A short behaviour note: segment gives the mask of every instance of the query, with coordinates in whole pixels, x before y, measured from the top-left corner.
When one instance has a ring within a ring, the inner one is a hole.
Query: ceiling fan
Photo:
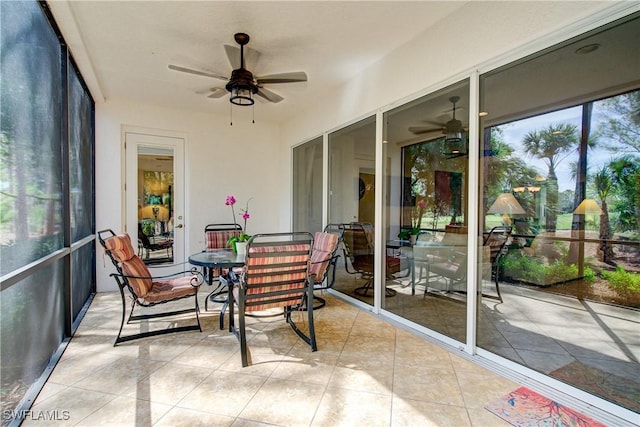
[[[452,119],[446,122],[443,126],[438,128],[416,127],[410,127],[409,131],[417,135],[435,132],[440,132],[445,136],[441,148],[441,153],[449,159],[466,156],[468,151],[466,146],[467,142],[465,137],[466,131],[463,126],[461,121],[457,119],[455,115],[456,111],[456,103],[460,100],[460,96],[452,96],[448,99],[453,105],[453,114]]]
[[[193,69],[173,64],[168,65],[168,69],[228,81],[224,86],[210,88],[206,92],[209,98],[219,98],[230,92],[230,102],[237,105],[249,106],[254,104],[254,95],[259,96],[269,102],[276,103],[283,101],[283,97],[265,88],[264,85],[271,84],[302,82],[307,81],[307,76],[305,72],[301,71],[267,75],[258,77],[245,68],[245,53],[244,48],[249,42],[250,38],[248,34],[242,33],[236,33],[233,38],[240,46],[239,64],[236,58],[238,49],[233,46],[225,45],[225,51],[233,69],[230,78],[214,72]],[[250,49],[251,53],[257,57],[259,53]]]
[[[453,142],[457,139],[455,142],[459,142],[465,130],[463,127],[462,122],[455,117],[456,107],[456,103],[460,101],[460,96],[451,96],[449,100],[453,105],[453,115],[452,119],[438,127],[428,127],[424,126],[410,127],[407,129],[414,134],[418,135],[435,132],[440,132],[446,136],[446,141]]]

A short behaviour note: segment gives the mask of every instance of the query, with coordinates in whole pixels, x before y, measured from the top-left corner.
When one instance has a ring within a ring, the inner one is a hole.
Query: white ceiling
[[[246,32],[252,37],[248,47],[262,53],[251,72],[262,75],[294,71],[305,71],[309,82],[271,85],[265,87],[284,97],[279,104],[256,102],[256,116],[279,123],[294,114],[315,98],[321,97],[397,48],[414,38],[439,21],[447,18],[467,3],[452,1],[289,1],[283,2],[259,1],[75,1],[69,2],[51,1],[49,6],[96,101],[115,99],[129,99],[139,102],[220,114],[229,114],[228,96],[216,100],[196,92],[223,85],[225,81],[168,70],[167,65],[172,64],[209,71],[228,76],[232,70],[223,45],[235,45],[233,35],[237,32]]]

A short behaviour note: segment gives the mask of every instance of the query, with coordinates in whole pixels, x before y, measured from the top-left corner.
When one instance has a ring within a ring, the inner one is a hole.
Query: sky
[[[570,123],[576,125],[579,133],[581,128],[581,122],[582,106],[577,106],[513,122],[500,126],[504,132],[504,141],[516,149],[513,155],[522,159],[537,170],[541,176],[546,177],[548,172],[548,168],[544,161],[526,153],[522,143],[526,134],[531,131],[547,128],[551,124]],[[571,163],[577,161],[577,153],[569,155],[557,165],[556,173],[560,191],[569,190],[575,190],[575,181],[572,177]],[[589,150],[588,157],[588,173],[593,173],[601,166],[609,162],[614,154],[604,149],[594,148]],[[602,103],[596,102],[593,107],[591,134],[598,129],[599,123],[603,120]],[[518,183],[522,185],[527,183]]]

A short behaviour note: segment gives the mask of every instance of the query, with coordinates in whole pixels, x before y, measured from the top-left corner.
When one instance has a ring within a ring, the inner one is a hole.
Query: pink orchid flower
[[[233,206],[236,202],[236,200],[234,196],[230,195],[226,197],[225,205]]]

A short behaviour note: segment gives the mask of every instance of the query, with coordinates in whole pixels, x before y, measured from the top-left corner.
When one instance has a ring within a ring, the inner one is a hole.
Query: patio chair
[[[194,330],[202,331],[198,314],[198,304],[197,295],[199,287],[203,281],[203,275],[195,270],[182,272],[164,276],[153,277],[148,268],[135,252],[129,234],[121,234],[117,235],[110,229],[98,231],[98,240],[118,272],[110,274],[117,282],[122,301],[122,313],[121,324],[114,345],[131,340],[170,333]],[[195,312],[196,323],[191,325],[173,327],[123,336],[122,331],[124,325],[127,308],[125,289],[128,291],[131,302],[131,308],[126,324],[136,321],[177,315]],[[194,298],[194,308],[183,309],[139,315],[134,315],[135,306],[150,307],[166,303],[170,303],[190,297]]]
[[[228,239],[237,235],[243,231],[242,226],[236,223],[215,223],[206,225],[204,230],[206,247],[205,250],[220,249],[228,248]],[[222,286],[218,286],[210,292],[205,299],[205,311],[208,311],[208,304],[209,300],[216,302],[226,303],[227,299],[216,299],[220,295],[226,293],[226,289]],[[205,270],[203,267],[203,272],[206,276],[208,285],[212,285],[215,280],[219,281],[220,277],[224,272],[211,268]],[[222,330],[223,327],[223,316],[221,314],[220,322]]]
[[[325,227],[324,232],[316,232],[314,236],[314,242],[312,250],[310,266],[310,274],[314,279],[314,290],[325,290],[331,288],[335,281],[335,273],[337,261],[340,256],[337,252],[344,233],[344,226],[341,224],[330,224]],[[318,296],[314,295],[314,310],[320,309],[326,305],[326,300]]]
[[[144,260],[145,264],[148,264],[162,262],[173,262],[173,239],[165,239],[152,242],[150,238],[143,231],[142,224],[138,222],[138,236],[139,254],[144,256]],[[166,251],[166,257],[154,259],[150,258],[151,252],[161,251],[160,250]]]
[[[483,246],[489,247],[491,270],[491,278],[494,282],[496,287],[497,297],[490,295],[484,295],[485,297],[497,299],[501,302],[503,302],[500,291],[499,285],[500,263],[501,259],[507,254],[505,248],[512,231],[512,226],[496,226],[491,229],[484,241]]]
[[[374,262],[373,225],[365,223],[352,223],[348,224],[344,224],[343,244],[343,249],[345,257],[345,270],[350,274],[358,274],[366,281],[363,285],[354,289],[355,293],[361,296],[367,296],[369,291],[373,292],[374,272]],[[401,261],[400,257],[386,255],[386,276],[391,277],[400,271]],[[385,295],[389,297],[396,295],[396,291],[385,286]],[[352,269],[349,268],[347,260],[351,263]]]
[[[313,239],[311,233],[301,232],[288,233],[256,234],[248,242],[245,269],[236,282],[232,280],[229,285],[231,287],[229,308],[230,330],[234,332],[240,341],[242,366],[247,366],[250,358],[246,341],[246,325],[245,316],[263,310],[283,307],[285,320],[299,337],[310,346],[312,351],[317,350],[314,326],[313,307],[313,278],[309,278],[309,269]],[[308,307],[307,312],[308,335],[298,328],[292,318],[292,311],[300,309],[305,303]],[[238,311],[238,329],[235,325],[234,307],[237,303]]]

